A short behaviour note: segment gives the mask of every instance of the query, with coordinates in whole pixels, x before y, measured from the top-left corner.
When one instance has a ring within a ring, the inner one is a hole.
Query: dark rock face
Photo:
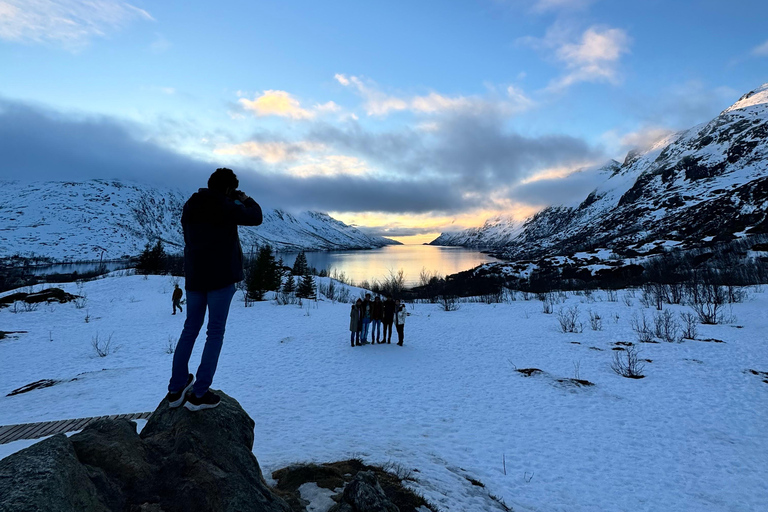
[[[272,492],[264,481],[258,462],[252,452],[254,422],[233,398],[221,393],[222,401],[218,408],[192,413],[183,408],[169,409],[165,400],[158,406],[139,437],[134,423],[126,420],[104,420],[93,423],[69,439],[61,434],[0,461],[0,510],[100,511],[113,510],[165,512],[225,511],[290,512],[288,504]]]
[[[0,461],[0,512],[22,511],[71,512],[75,511],[92,512],[105,512],[109,510],[100,500],[96,488],[90,479],[85,467],[79,462],[72,445],[65,435],[59,434],[36,444],[20,452],[11,455]]]

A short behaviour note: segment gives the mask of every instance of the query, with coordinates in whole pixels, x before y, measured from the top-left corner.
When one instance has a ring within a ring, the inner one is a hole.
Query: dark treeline
[[[674,249],[633,261],[619,260],[610,262],[610,267],[594,271],[581,265],[569,264],[555,264],[548,260],[519,262],[512,263],[522,269],[532,263],[537,266],[529,276],[522,278],[515,274],[498,273],[493,266],[466,271],[443,278],[436,277],[402,293],[404,299],[438,301],[450,297],[486,297],[491,303],[502,297],[507,289],[537,294],[563,290],[576,291],[582,290],[635,288],[655,284],[678,289],[682,286],[702,284],[721,286],[728,288],[768,283],[768,257],[759,254],[763,251],[768,251],[768,235],[756,235],[747,238],[713,243],[709,246],[690,249]]]

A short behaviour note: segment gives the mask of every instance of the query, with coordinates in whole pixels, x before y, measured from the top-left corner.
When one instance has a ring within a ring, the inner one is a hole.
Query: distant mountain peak
[[[766,83],[761,86],[745,94],[735,103],[722,112],[725,113],[758,105],[764,105],[768,104],[768,83]]]

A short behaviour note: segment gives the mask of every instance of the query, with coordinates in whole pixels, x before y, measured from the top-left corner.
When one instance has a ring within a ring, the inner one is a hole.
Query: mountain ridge
[[[695,246],[708,239],[730,239],[752,233],[766,233],[768,227],[768,83],[744,95],[711,121],[666,136],[645,149],[631,151],[617,168],[577,206],[551,205],[521,222],[475,228],[452,234],[444,233],[430,243],[434,245],[457,245],[486,248],[510,259],[532,259],[545,256],[564,255],[599,247],[619,249],[665,240],[679,241],[685,246]],[[486,245],[477,245],[481,239]]]
[[[182,208],[189,196],[180,190],[115,179],[94,179],[79,181],[40,181],[36,182],[0,181],[0,227],[0,257],[19,256],[45,258],[55,261],[118,259],[137,255],[148,244],[161,239],[169,252],[182,252],[183,238],[180,221]],[[243,250],[267,243],[281,251],[371,249],[400,243],[383,237],[371,236],[324,213],[312,211],[293,213],[280,209],[263,208],[264,223],[257,227],[239,227]]]

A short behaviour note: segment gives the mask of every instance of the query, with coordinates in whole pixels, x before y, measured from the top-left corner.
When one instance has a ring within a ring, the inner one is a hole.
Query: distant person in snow
[[[381,325],[383,317],[383,305],[378,294],[372,304],[372,311],[371,315],[372,323],[371,334],[372,342],[382,343],[381,338]]]
[[[187,294],[187,317],[173,357],[172,375],[168,387],[168,399],[171,409],[182,405],[193,411],[216,407],[221,398],[209,390],[213,380],[222,346],[227,318],[236,283],[244,280],[242,251],[238,234],[238,225],[256,226],[262,223],[262,210],[254,200],[237,189],[239,182],[234,172],[226,168],[219,168],[208,179],[208,188],[202,188],[191,196],[184,206],[181,220],[185,243],[184,255],[185,287]],[[188,372],[188,364],[196,340],[208,310],[207,338],[196,377]]]
[[[350,318],[351,345],[353,347],[360,344],[359,334],[358,327],[360,320],[359,310],[356,303],[353,303],[351,307]]]
[[[370,292],[365,294],[365,299],[362,303],[362,342],[367,343],[368,334],[372,316],[372,305],[371,296]]]
[[[395,311],[395,301],[391,297],[386,299],[383,303],[383,338],[382,342],[391,343],[392,331],[394,321]]]
[[[176,308],[178,308],[180,312],[183,312],[181,305],[181,300],[183,296],[183,293],[178,284],[174,284],[175,288],[172,295],[173,311],[172,315],[176,315]]]
[[[396,302],[396,313],[395,317],[396,323],[396,327],[398,335],[398,341],[397,345],[403,346],[404,336],[404,325],[407,314],[404,303],[402,305],[398,299]]]
[[[363,303],[362,299],[358,298],[355,304],[358,317],[357,318],[357,324],[356,343],[357,347],[362,345],[363,318]]]

